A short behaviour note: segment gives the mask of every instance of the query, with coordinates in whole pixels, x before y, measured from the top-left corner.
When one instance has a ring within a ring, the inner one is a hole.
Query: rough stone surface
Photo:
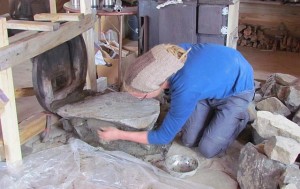
[[[277,84],[276,85],[275,90],[276,92],[276,96],[279,100],[284,101],[286,99],[288,95],[290,90],[290,86],[285,86]]]
[[[272,97],[265,99],[261,101],[256,104],[256,108],[259,110],[265,111],[269,111],[275,114],[279,114],[285,116],[287,116],[291,114],[290,110],[279,100],[275,97]]]
[[[284,137],[278,136],[274,136],[265,142],[264,149],[265,154],[271,159],[274,160],[279,161],[286,164],[293,164],[295,161],[297,157],[300,152],[300,143],[292,139]]]
[[[263,97],[267,97],[274,96],[276,84],[275,75],[273,74],[269,76],[264,84],[262,85],[261,90],[263,94]]]
[[[298,78],[294,76],[287,74],[280,73],[276,73],[275,76],[276,82],[282,85],[289,86],[295,83],[296,81],[297,83]]]
[[[294,122],[300,126],[300,108],[295,114],[292,120]]]
[[[154,125],[158,117],[160,112],[159,101],[152,99],[145,99],[142,101],[135,97],[134,97],[127,93],[117,92],[113,92],[107,94],[91,97],[89,97],[77,103],[69,104],[58,109],[57,113],[64,118],[69,117],[91,118],[96,119],[117,123],[129,126],[135,128],[140,129],[147,128]]]
[[[280,179],[282,180],[283,185],[287,186],[291,186],[289,188],[292,186],[294,186],[299,189],[300,187],[300,172],[299,167],[295,166],[288,166],[283,175],[282,175]]]
[[[285,117],[281,115],[275,115],[270,112],[266,111],[258,111],[257,114],[257,118],[255,122],[252,125],[258,134],[260,136],[265,139],[267,139],[273,136],[281,136],[294,139],[298,142],[300,142],[300,127],[295,123],[291,121]]]
[[[107,142],[98,137],[97,130],[106,127],[114,127],[122,130],[137,131],[137,129],[128,126],[101,120],[93,119],[71,118],[69,121],[73,128],[73,133],[76,133],[78,138],[87,143],[95,147],[102,146],[105,150],[114,151],[122,151],[132,155],[139,158],[143,159],[145,156],[153,154],[163,154],[167,152],[170,145],[149,145],[136,143],[134,142],[119,140]],[[147,128],[150,129],[152,128]]]
[[[261,101],[263,97],[262,98],[262,94],[261,94],[257,92],[256,92],[254,97],[254,101],[257,102]]]
[[[281,189],[300,189],[294,184],[287,184],[289,185],[285,185],[280,188]]]
[[[289,93],[287,97],[284,102],[291,111],[294,112],[299,108],[300,104],[300,89],[299,89],[295,87],[290,87]]]
[[[266,189],[275,189],[281,184],[279,179],[285,169],[285,165],[277,161],[271,160],[264,155],[258,152],[252,143],[247,143],[242,149],[240,154],[239,161],[239,169],[237,174],[237,178],[239,185],[241,189],[257,189],[261,188]]]
[[[255,90],[257,90],[261,88],[261,82],[255,80],[254,83],[255,87]]]

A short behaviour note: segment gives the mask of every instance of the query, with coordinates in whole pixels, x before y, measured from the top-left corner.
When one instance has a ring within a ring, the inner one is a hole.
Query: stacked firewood
[[[237,44],[237,45],[242,46],[244,46],[268,50],[278,51],[277,50],[283,51],[296,52],[300,52],[300,38],[295,37],[291,35],[284,25],[281,25],[274,29],[275,28],[264,28],[260,26],[244,25],[240,25],[239,28],[239,38]]]

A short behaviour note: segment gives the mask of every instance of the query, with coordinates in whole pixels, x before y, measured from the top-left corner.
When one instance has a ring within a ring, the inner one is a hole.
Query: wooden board
[[[37,34],[32,37],[26,38],[10,45],[5,47],[0,48],[0,70],[4,70],[10,67],[12,67],[23,62],[48,50],[56,46],[77,36],[93,27],[96,19],[93,15],[85,15],[84,19],[78,22],[69,22],[62,24],[59,30],[52,32],[42,32]]]
[[[84,15],[80,13],[56,13],[58,14],[51,13],[53,14],[45,13],[40,13],[42,14],[38,14],[34,15],[34,20],[39,21],[50,21],[54,22],[63,21],[79,21],[83,19],[84,17]]]
[[[26,30],[43,31],[54,31],[58,30],[58,29],[60,25],[59,23],[41,22],[32,21],[14,20],[8,20],[7,23],[7,28],[9,29]]]
[[[29,140],[31,138],[39,134],[45,130],[46,126],[46,118],[47,114],[43,112],[41,112],[34,115],[23,121],[19,124],[20,142],[22,144],[23,144]]]
[[[5,158],[8,164],[12,166],[17,166],[21,163],[22,157],[21,152],[19,135],[16,108],[15,98],[14,93],[14,89],[12,73],[12,69],[8,67],[8,69],[0,71],[0,87],[7,96],[9,100],[4,109],[4,111],[1,115],[1,125],[3,141],[4,148],[5,154]],[[8,37],[6,23],[6,18],[0,18],[0,47],[6,48],[8,44]]]
[[[9,13],[9,0],[1,0],[0,13],[1,14]]]

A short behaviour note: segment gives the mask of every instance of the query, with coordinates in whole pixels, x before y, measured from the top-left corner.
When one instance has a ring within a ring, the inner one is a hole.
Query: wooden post
[[[237,2],[231,5],[229,5],[228,22],[228,28],[227,33],[226,46],[228,46],[236,49],[237,45],[238,35],[238,29],[239,11],[239,6],[240,2],[238,0]]]
[[[12,70],[13,69],[9,68],[0,72],[0,87],[7,96],[9,100],[5,106],[3,114],[1,116],[1,120],[3,139],[4,146],[5,152],[5,156],[7,164],[13,165],[17,165],[22,163],[22,159],[20,142],[18,125],[16,107],[14,91],[13,79],[12,74]],[[8,37],[6,23],[6,18],[0,18],[0,47],[8,46]]]
[[[85,41],[86,46],[87,50],[88,63],[88,67],[86,81],[86,85],[87,89],[91,89],[93,91],[97,91],[96,74],[96,69],[95,60],[94,55],[95,57],[94,42],[94,28],[92,28],[82,34]],[[91,1],[89,0],[80,0],[80,12],[86,15],[87,14],[91,14],[92,12],[91,5]]]
[[[56,0],[49,0],[50,9],[50,13],[57,13]]]

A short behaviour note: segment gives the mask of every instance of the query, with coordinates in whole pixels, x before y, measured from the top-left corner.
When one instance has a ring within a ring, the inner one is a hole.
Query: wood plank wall
[[[9,13],[9,0],[1,0],[1,1],[0,5],[1,3],[0,8],[0,15],[7,13]]]
[[[283,23],[290,32],[290,34],[296,37],[300,37],[300,4],[295,5],[287,4],[267,4],[257,3],[249,1],[250,2],[246,2],[240,1],[240,5],[239,24],[260,25],[276,29],[275,28],[279,26]]]

